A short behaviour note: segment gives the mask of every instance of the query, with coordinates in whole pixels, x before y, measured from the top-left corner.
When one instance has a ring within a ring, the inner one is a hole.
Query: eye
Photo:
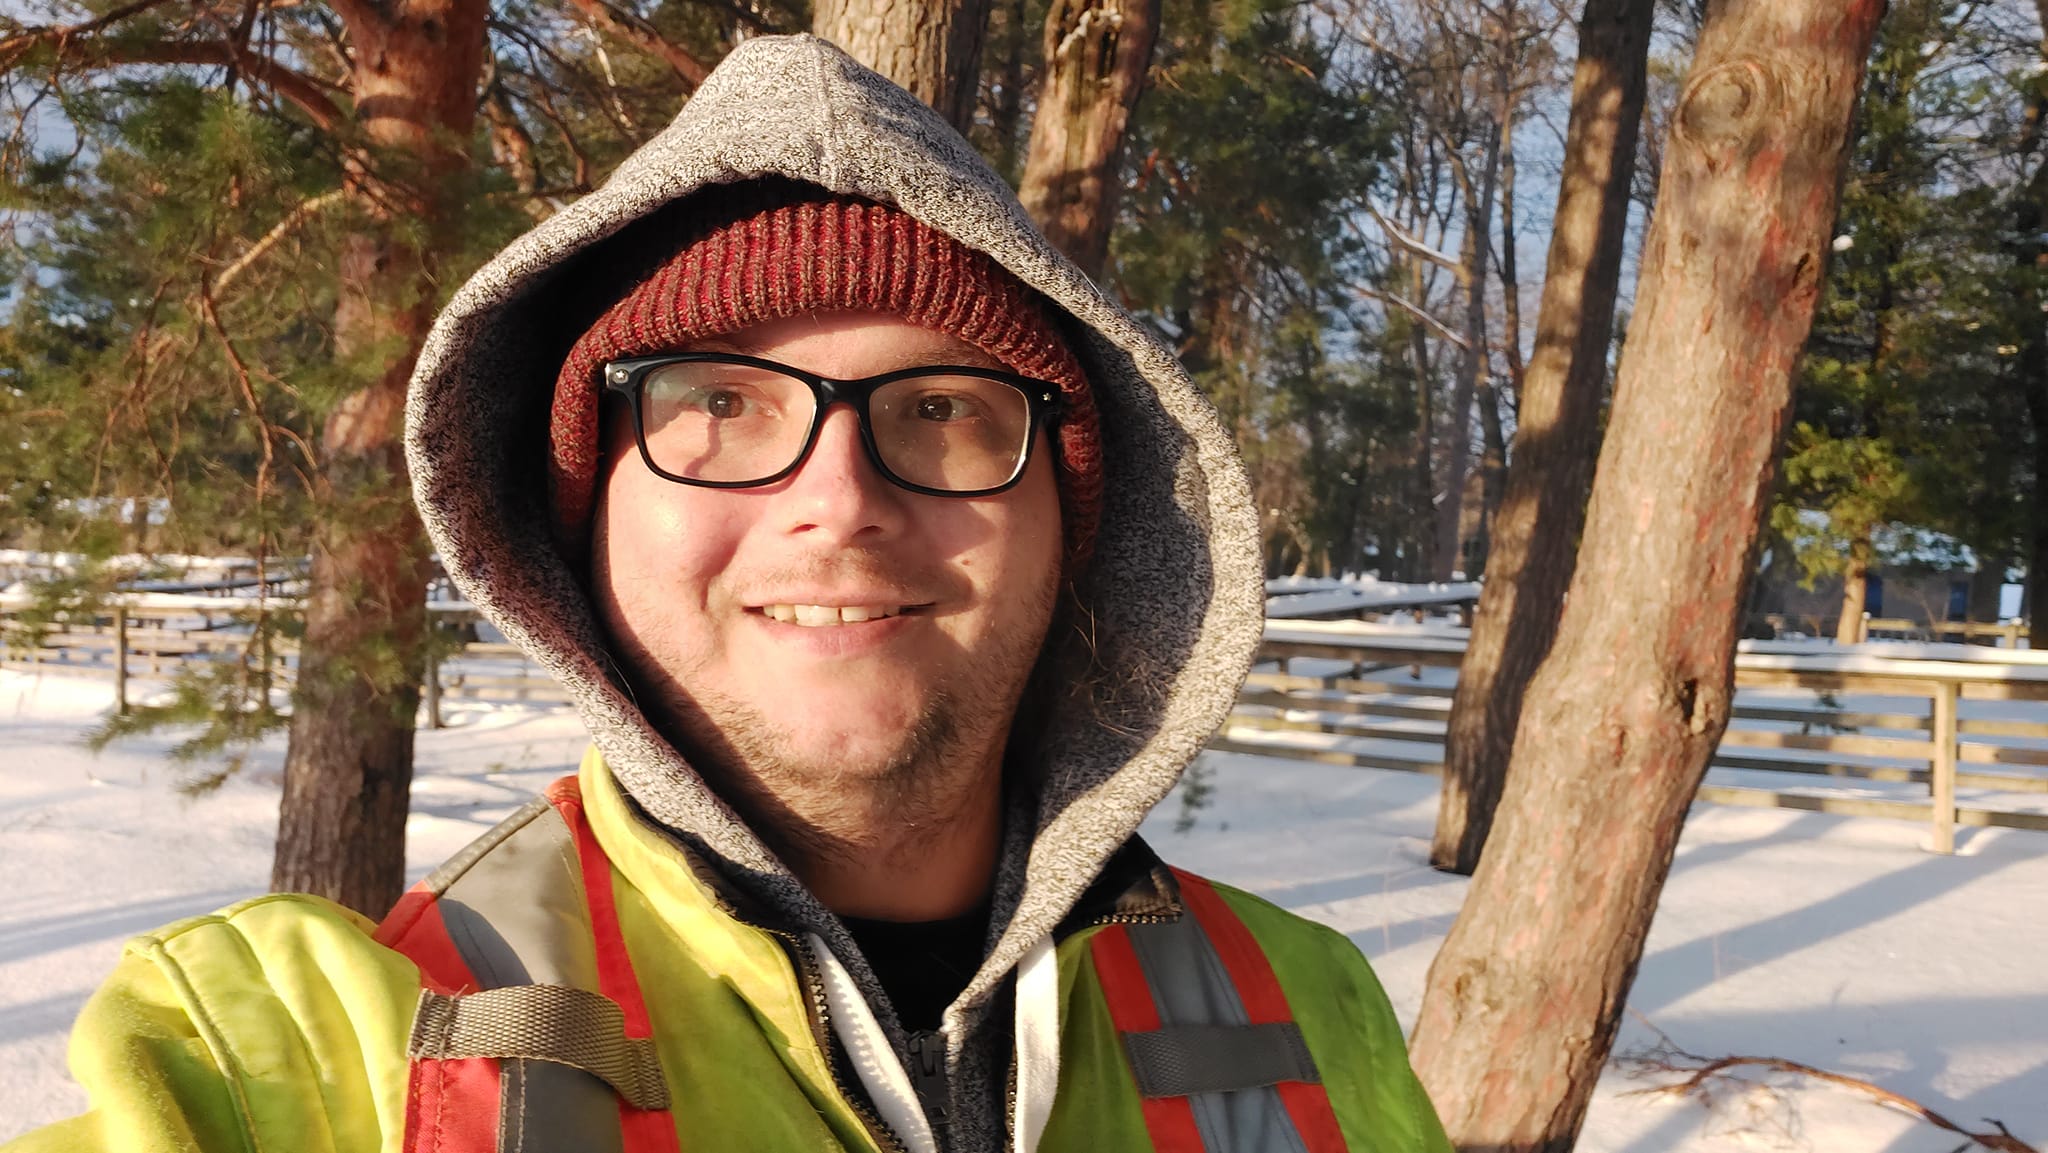
[[[961,421],[978,415],[979,408],[972,398],[960,394],[938,393],[929,393],[917,398],[912,411],[919,420],[941,423]]]
[[[752,406],[749,397],[740,391],[727,388],[698,388],[685,399],[685,407],[697,409],[717,419],[734,419],[747,414]]]

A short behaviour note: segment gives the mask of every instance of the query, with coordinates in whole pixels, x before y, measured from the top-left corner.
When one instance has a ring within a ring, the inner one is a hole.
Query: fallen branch
[[[1783,1058],[1744,1055],[1710,1058],[1687,1052],[1639,1013],[1629,1012],[1661,1038],[1660,1046],[1622,1059],[1638,1067],[1641,1075],[1661,1073],[1684,1075],[1682,1080],[1630,1091],[1623,1096],[1669,1095],[1706,1098],[1716,1078],[1741,1082],[1731,1071],[1748,1067],[1796,1075],[1855,1092],[1942,1129],[1963,1137],[1976,1146],[2001,1153],[2043,1153],[2038,1148],[2017,1138],[2001,1120],[1983,1119],[1996,1131],[1980,1132],[1969,1130],[1929,1107],[1869,1081]]]

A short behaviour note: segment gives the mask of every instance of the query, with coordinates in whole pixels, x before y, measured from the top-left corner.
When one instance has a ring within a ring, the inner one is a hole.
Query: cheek
[[[712,578],[723,569],[733,547],[719,507],[704,507],[699,490],[666,482],[646,471],[634,456],[611,468],[600,486],[593,543],[592,585],[605,626],[616,635],[648,637],[655,633],[688,632],[706,602]]]
[[[996,613],[1020,627],[1049,616],[1051,602],[1060,577],[1064,544],[1058,494],[1049,465],[1041,456],[1023,482],[1006,494],[998,519],[998,530],[974,559],[975,578],[989,589]]]

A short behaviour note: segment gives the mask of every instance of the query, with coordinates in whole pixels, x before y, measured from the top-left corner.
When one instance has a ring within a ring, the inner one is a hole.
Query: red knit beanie
[[[1053,324],[1047,303],[987,256],[893,208],[807,186],[765,182],[700,192],[688,233],[675,245],[656,248],[675,253],[648,271],[580,337],[566,358],[556,384],[550,421],[550,479],[557,536],[580,553],[588,539],[600,453],[600,374],[607,361],[670,351],[769,321],[822,311],[875,311],[957,337],[1020,374],[1055,383],[1063,396],[1057,435],[1058,480],[1069,574],[1075,574],[1091,552],[1101,501],[1101,448],[1096,407],[1082,367]]]

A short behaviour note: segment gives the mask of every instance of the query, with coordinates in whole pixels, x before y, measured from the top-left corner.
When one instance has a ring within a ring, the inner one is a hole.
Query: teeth
[[[819,627],[884,619],[901,614],[901,606],[829,606],[805,604],[772,604],[761,607],[763,612],[777,621],[796,624],[802,627]]]

